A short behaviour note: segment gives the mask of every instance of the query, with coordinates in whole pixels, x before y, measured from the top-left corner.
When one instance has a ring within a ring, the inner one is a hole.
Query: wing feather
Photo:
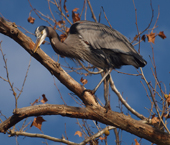
[[[130,53],[130,52],[137,53],[137,52],[132,45],[128,40],[126,37],[116,30],[109,27],[100,23],[98,23],[87,21],[80,21],[75,23],[74,23],[70,29],[70,34],[74,34],[77,33],[81,36],[83,40],[87,42],[95,49],[102,49],[102,48],[106,49],[110,49],[115,52]]]
[[[83,60],[83,59],[98,67],[105,68],[111,67],[115,68],[119,68],[123,65],[132,65],[137,68],[142,67],[146,65],[146,62],[142,57],[134,48],[127,38],[119,32],[105,25],[98,23],[87,21],[78,21],[71,26],[69,34],[67,38],[64,42],[65,43],[73,48],[74,51],[78,58]]]

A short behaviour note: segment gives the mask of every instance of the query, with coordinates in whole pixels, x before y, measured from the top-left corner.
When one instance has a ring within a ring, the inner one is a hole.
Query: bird
[[[77,61],[86,61],[96,67],[100,68],[104,70],[105,74],[99,84],[101,84],[104,79],[106,79],[108,83],[107,88],[109,84],[108,78],[109,80],[109,75],[112,69],[118,69],[122,67],[120,66],[127,65],[131,65],[135,67],[135,68],[144,67],[147,63],[139,53],[135,50],[133,46],[125,36],[118,31],[110,27],[100,23],[84,20],[78,21],[71,25],[68,35],[64,42],[61,42],[59,36],[55,30],[51,27],[45,26],[40,26],[36,28],[35,33],[36,38],[37,36],[36,42],[34,48],[34,54],[47,36],[49,39],[52,47],[55,52],[62,56],[70,58]],[[109,102],[107,97],[108,93],[107,92],[105,97],[106,105],[107,109]],[[94,92],[97,90],[95,87]]]

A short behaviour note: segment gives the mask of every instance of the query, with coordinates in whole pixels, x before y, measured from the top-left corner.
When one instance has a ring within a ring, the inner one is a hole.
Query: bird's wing
[[[113,50],[114,52],[129,53],[137,53],[137,52],[127,38],[119,32],[107,26],[100,23],[98,23],[87,21],[78,21],[71,26],[70,30],[70,34],[75,34],[79,35],[79,39],[80,37],[85,43],[90,45],[92,49],[103,49],[101,48]]]

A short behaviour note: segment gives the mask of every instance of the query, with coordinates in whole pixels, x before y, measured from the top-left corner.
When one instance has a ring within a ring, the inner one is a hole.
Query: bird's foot
[[[89,89],[87,89],[83,91],[83,93],[87,91],[91,93],[93,96],[96,102],[97,103],[98,103],[97,98],[95,95],[96,90],[95,89],[91,90]]]
[[[106,113],[109,111],[107,110],[111,110],[110,104],[109,100],[105,105],[104,108],[106,109]]]
[[[90,90],[91,89],[88,89],[84,90],[84,92],[87,91],[91,93],[93,95],[94,95],[96,91],[94,90],[96,89]]]

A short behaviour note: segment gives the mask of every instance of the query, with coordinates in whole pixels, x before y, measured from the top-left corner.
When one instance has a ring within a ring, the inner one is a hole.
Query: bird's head
[[[37,37],[34,48],[34,54],[38,48],[43,42],[47,36],[48,34],[48,30],[46,26],[40,26],[36,28],[35,32],[35,36]]]

